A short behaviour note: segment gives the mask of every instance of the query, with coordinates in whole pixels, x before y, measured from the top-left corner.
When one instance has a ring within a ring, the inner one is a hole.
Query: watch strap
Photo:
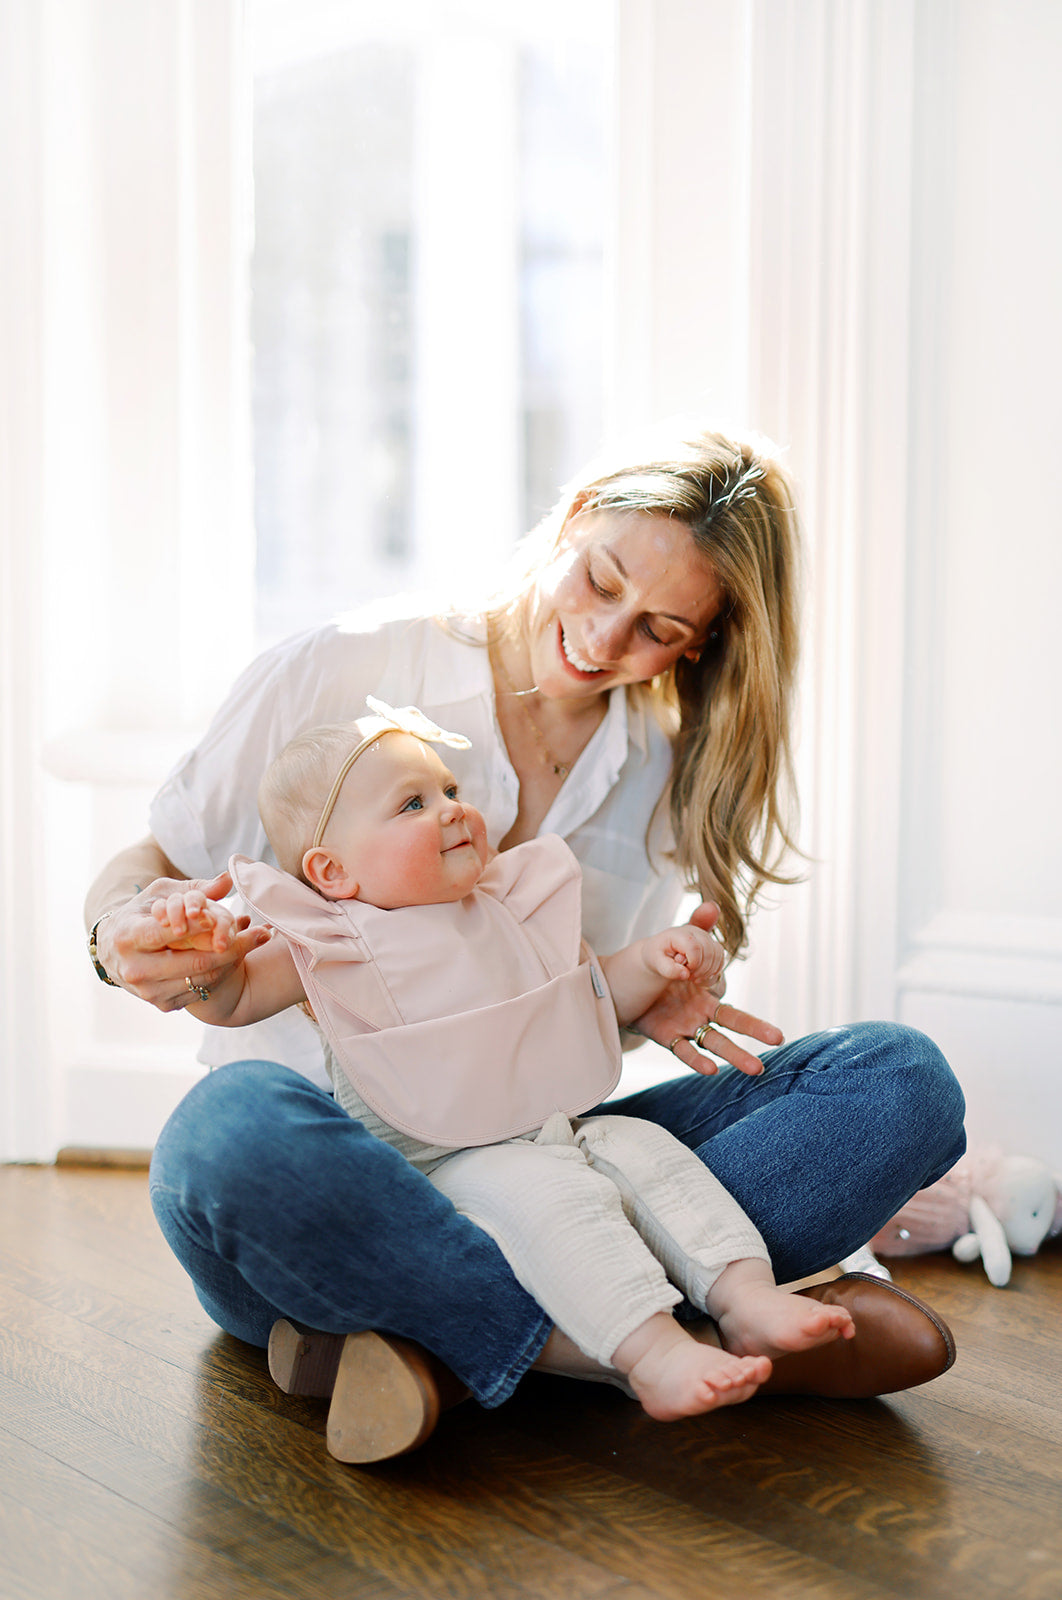
[[[103,913],[95,922],[88,936],[87,945],[89,955],[96,972],[101,981],[109,986],[121,987],[107,972],[99,958],[97,946],[97,932],[102,922],[110,913],[109,911]]]

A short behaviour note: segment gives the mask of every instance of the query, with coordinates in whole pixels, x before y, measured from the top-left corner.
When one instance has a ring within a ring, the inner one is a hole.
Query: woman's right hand
[[[232,877],[226,872],[210,880],[155,879],[131,899],[105,915],[97,927],[96,944],[98,959],[114,982],[164,1013],[181,1009],[197,999],[187,981],[191,978],[194,988],[210,989],[252,950],[270,938],[269,930],[260,926],[251,927],[246,914],[235,918],[233,935],[225,950],[216,950],[213,929],[187,930],[178,950],[167,943],[171,931],[153,915],[152,906],[161,899],[177,905],[177,898],[196,891],[211,901],[222,900],[232,889]]]

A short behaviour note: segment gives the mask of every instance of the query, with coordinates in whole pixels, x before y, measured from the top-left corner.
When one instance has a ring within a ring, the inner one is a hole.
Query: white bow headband
[[[471,748],[471,742],[462,735],[442,730],[414,706],[393,708],[372,696],[367,696],[366,702],[376,717],[357,719],[359,731],[369,728],[341,766],[324,806],[313,837],[311,848],[319,846],[339,796],[342,785],[356,760],[383,735],[389,732],[400,732],[412,735],[426,742],[442,744],[457,749]]]

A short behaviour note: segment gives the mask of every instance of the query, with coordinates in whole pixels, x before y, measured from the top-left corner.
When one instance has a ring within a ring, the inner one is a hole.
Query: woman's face
[[[646,681],[669,669],[682,655],[696,655],[723,603],[723,593],[711,564],[697,552],[687,525],[663,515],[639,511],[598,510],[581,512],[569,518],[554,559],[539,577],[529,611],[529,637],[532,680],[544,696],[561,699],[589,697],[620,685]]]

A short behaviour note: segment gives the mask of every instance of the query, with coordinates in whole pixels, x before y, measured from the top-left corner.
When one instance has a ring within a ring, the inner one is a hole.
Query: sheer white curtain
[[[4,494],[0,730],[4,750],[2,799],[4,1040],[0,1148],[7,1158],[46,1157],[65,1144],[140,1145],[187,1076],[195,1029],[184,1018],[167,1021],[101,987],[85,968],[79,905],[91,873],[114,848],[144,832],[144,800],[250,648],[252,611],[245,290],[249,181],[239,8],[233,0],[4,0],[3,77],[4,280],[0,374]]]

